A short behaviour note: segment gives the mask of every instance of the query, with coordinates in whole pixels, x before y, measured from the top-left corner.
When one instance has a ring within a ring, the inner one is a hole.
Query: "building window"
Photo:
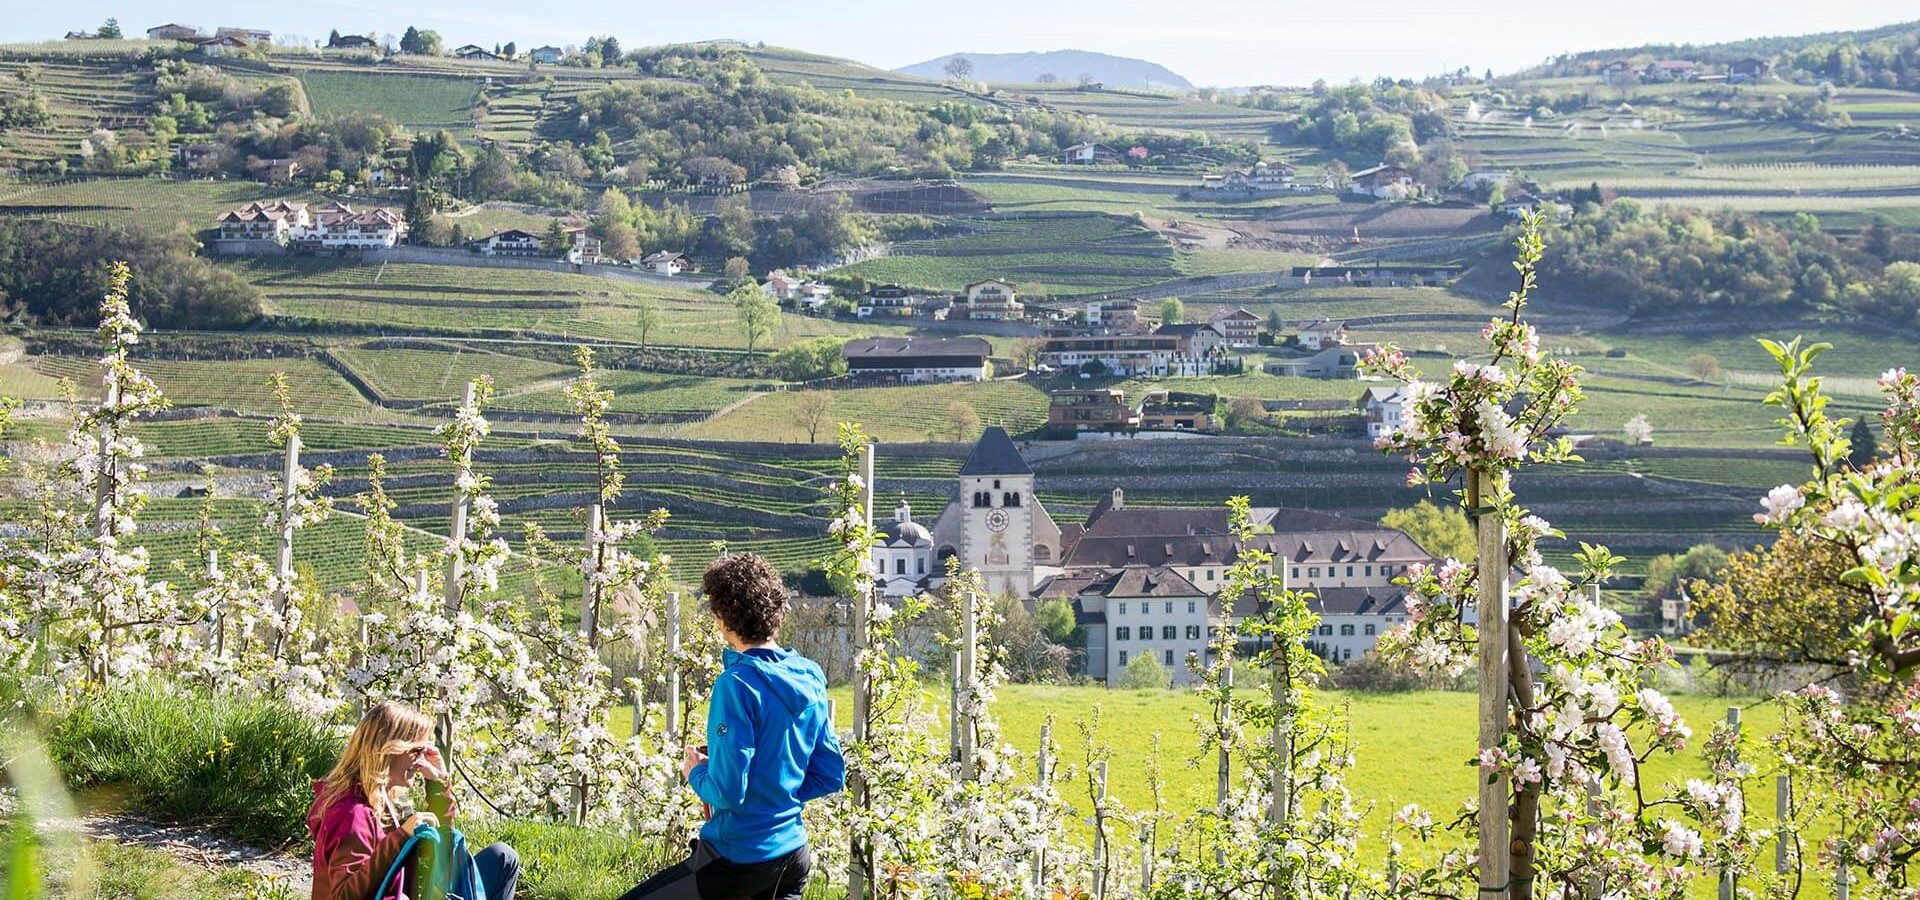
[[[1300,578],[1300,569],[1297,565],[1291,568],[1291,572],[1290,577],[1296,580]]]
[[[1210,582],[1216,580],[1216,570],[1212,569],[1208,569],[1206,572],[1206,580]]]
[[[1051,553],[1050,548],[1045,545],[1035,545],[1033,548],[1033,554],[1036,561],[1049,561]]]
[[[1342,624],[1340,627],[1340,634],[1343,636],[1353,636],[1355,633],[1354,625],[1350,624]]]
[[[1173,640],[1177,639],[1178,633],[1177,626],[1170,625],[1166,625],[1161,627],[1161,636],[1163,640]]]
[[[1131,630],[1129,626],[1118,626],[1116,630],[1116,641],[1123,641],[1131,639]]]
[[[1376,633],[1376,624],[1369,623],[1364,625],[1364,634],[1368,636],[1374,636]]]
[[[1188,601],[1187,606],[1187,613],[1192,614],[1197,612],[1197,601]]]
[[[1143,642],[1151,640],[1153,635],[1153,626],[1140,626],[1137,639]]]
[[[925,575],[925,565],[926,561],[924,557],[918,557],[915,562],[916,575],[917,574]]]
[[[1164,612],[1168,614],[1172,614],[1174,610],[1172,601],[1167,601],[1164,605]]]
[[[896,558],[895,573],[897,575],[904,575],[905,573],[906,560],[903,558]]]
[[[1370,564],[1364,567],[1364,574],[1367,576],[1373,576],[1373,568]]]
[[[1006,492],[1003,497],[1003,505],[1009,507],[1019,507],[1021,503],[1021,495],[1017,492]]]
[[[1170,649],[1164,651],[1164,664],[1169,667],[1174,666],[1174,651]]]
[[[1128,604],[1125,602],[1120,602],[1118,609],[1118,614],[1125,615],[1128,610]]]
[[[1333,633],[1333,626],[1324,624],[1319,627],[1318,633],[1323,636],[1331,636]]]
[[[991,497],[989,493],[984,491],[977,491],[973,493],[972,505],[976,508],[985,508],[991,506]]]
[[[1121,667],[1126,667],[1128,660],[1128,651],[1120,650],[1118,656],[1118,662]]]
[[[1350,660],[1352,656],[1352,647],[1343,648],[1341,655],[1342,661]]]
[[[1309,578],[1319,578],[1319,567],[1309,567]]]
[[[1346,574],[1349,578],[1354,575],[1354,566],[1348,565],[1346,568]]]
[[[1186,638],[1190,640],[1195,640],[1200,638],[1200,626],[1196,625],[1188,625],[1186,628]]]

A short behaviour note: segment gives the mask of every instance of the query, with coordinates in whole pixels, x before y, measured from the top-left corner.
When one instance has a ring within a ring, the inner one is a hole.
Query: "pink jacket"
[[[408,867],[404,867],[382,897],[373,896],[409,836],[403,829],[384,829],[373,807],[358,789],[347,791],[322,808],[320,794],[323,784],[315,782],[315,798],[306,821],[315,844],[312,900],[407,900]]]

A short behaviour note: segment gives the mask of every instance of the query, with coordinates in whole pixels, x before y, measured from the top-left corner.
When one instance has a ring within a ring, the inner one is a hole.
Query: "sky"
[[[400,33],[409,24],[438,31],[449,48],[465,43],[578,44],[589,34],[612,33],[627,47],[718,38],[762,41],[894,68],[955,52],[1014,52],[1073,48],[1142,58],[1163,64],[1198,85],[1307,84],[1319,77],[1335,82],[1381,75],[1416,77],[1459,68],[1513,70],[1564,52],[1638,45],[1647,42],[1706,43],[1740,38],[1874,27],[1916,15],[1916,8],[1887,0],[1526,0],[1371,0],[1358,4],[1231,0],[949,0],[716,0],[620,3],[603,0],[305,0],[287,4],[215,0],[68,0],[60,3],[0,0],[0,42],[45,39],[117,17],[129,35],[168,21],[201,26],[231,25],[322,38],[334,27],[348,33]]]

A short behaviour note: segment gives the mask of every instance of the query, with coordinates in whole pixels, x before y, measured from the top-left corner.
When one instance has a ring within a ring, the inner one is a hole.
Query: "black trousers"
[[[696,839],[690,843],[691,853],[689,858],[650,877],[623,895],[621,900],[798,900],[804,891],[813,863],[810,849],[804,845],[789,854],[762,862],[737,864],[720,856],[710,844]]]

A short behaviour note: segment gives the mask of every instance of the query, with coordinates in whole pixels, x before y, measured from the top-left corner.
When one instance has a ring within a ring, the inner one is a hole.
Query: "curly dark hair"
[[[713,562],[703,573],[703,587],[710,607],[727,629],[746,643],[755,644],[770,640],[780,626],[789,599],[779,572],[761,556],[748,553],[724,557]]]

